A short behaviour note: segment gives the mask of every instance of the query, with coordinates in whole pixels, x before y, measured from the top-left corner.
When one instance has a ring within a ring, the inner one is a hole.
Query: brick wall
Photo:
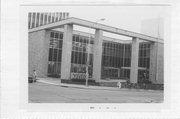
[[[42,30],[38,31],[29,33],[28,38],[28,75],[31,76],[32,76],[34,68],[36,70],[38,77],[45,77],[47,76],[48,64],[48,60],[49,44],[49,36],[50,32],[47,30]]]

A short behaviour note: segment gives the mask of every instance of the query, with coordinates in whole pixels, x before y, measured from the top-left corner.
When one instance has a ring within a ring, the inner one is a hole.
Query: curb
[[[98,90],[108,90],[117,91],[121,90],[119,88],[115,88],[101,87],[97,87],[87,86],[89,87],[75,85],[71,84],[70,85],[66,84],[61,84],[63,83],[59,84],[55,83],[43,80],[40,79],[36,81],[39,82],[49,84],[58,86],[63,87],[75,88],[84,89]]]

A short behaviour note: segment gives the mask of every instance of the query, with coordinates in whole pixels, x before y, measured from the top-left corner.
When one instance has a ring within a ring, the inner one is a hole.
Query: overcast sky
[[[168,16],[169,7],[167,6],[59,6],[61,7],[57,6],[58,10],[65,12],[69,12],[70,16],[71,17],[75,17],[92,21],[97,21],[98,19],[105,18],[105,21],[100,21],[99,23],[105,24],[107,25],[116,27],[127,30],[141,33],[141,22],[146,19],[163,18],[165,19],[170,16]]]
[[[58,6],[52,6],[40,7],[38,6],[33,8],[36,8],[32,10],[38,9],[38,11],[45,12],[69,12],[69,16],[72,17],[76,17],[82,19],[88,20],[90,21],[94,21],[94,22],[102,18],[105,18],[105,21],[101,21],[97,23],[99,23],[104,24],[122,29],[141,33],[141,23],[143,20],[152,19],[162,18],[165,20],[168,18],[170,18],[169,14],[170,12],[170,7],[168,6],[141,6],[143,5],[138,6],[132,5],[134,6],[120,5],[113,5],[109,6],[105,5],[97,6],[82,6],[78,5],[70,6],[65,5],[60,6],[56,5]],[[80,30],[87,32],[89,32],[89,29],[80,29],[76,27],[73,28],[76,30]],[[106,35],[108,33],[104,33],[104,35],[113,37],[117,38],[120,36],[116,37],[115,35],[110,34]],[[91,30],[92,33],[95,31]]]

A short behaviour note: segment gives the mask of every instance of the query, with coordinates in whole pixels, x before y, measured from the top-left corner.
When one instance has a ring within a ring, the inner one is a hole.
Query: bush
[[[140,78],[139,80],[138,78],[138,84],[151,84],[153,83],[149,80]]]
[[[49,74],[48,77],[60,78],[60,75],[56,74]]]
[[[123,83],[122,84],[122,88],[136,89],[146,89],[159,90],[163,90],[164,89],[164,85],[162,84],[152,84],[151,82],[141,83],[134,83],[136,84],[130,83],[125,82]]]

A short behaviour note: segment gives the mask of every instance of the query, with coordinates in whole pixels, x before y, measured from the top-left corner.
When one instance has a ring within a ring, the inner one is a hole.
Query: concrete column
[[[157,68],[156,70],[157,60],[157,43],[153,42],[152,44],[151,42],[150,49],[150,63],[149,76],[150,82],[151,80],[154,84],[156,81],[156,72]]]
[[[149,74],[150,80],[154,83],[163,84],[164,82],[164,49],[163,44],[155,42],[153,43],[151,43],[150,50],[150,69]]]
[[[102,44],[103,38],[102,40],[103,32],[100,30],[96,30],[95,33],[94,48],[93,64],[93,79],[97,82],[99,82],[101,79],[101,67],[102,53]]]
[[[133,38],[132,41],[132,48],[131,59],[131,63],[130,78],[130,82],[133,83],[137,83],[138,79],[138,63],[139,49],[139,38]]]
[[[61,70],[61,79],[70,79],[71,63],[71,59],[72,45],[73,29],[73,25],[65,25],[64,28],[64,35],[63,42],[62,51],[62,55]]]

